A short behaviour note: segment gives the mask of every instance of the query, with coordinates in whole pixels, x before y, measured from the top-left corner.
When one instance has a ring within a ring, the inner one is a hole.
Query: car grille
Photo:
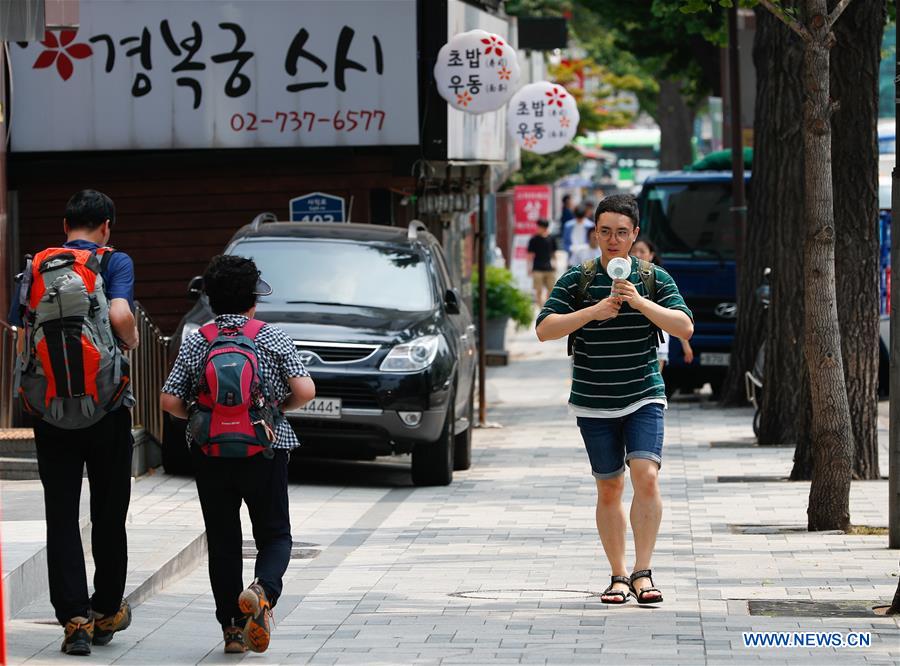
[[[299,352],[310,352],[315,354],[321,362],[330,363],[346,363],[360,361],[369,357],[379,349],[379,345],[372,345],[341,343],[328,343],[305,341],[293,341]]]
[[[376,393],[371,387],[361,382],[349,380],[317,379],[313,373],[313,379],[315,383],[316,396],[323,398],[341,398],[343,408],[359,408],[376,409],[380,408]]]

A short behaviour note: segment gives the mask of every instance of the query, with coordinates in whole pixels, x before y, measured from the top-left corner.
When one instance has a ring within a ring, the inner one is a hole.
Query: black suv
[[[451,281],[442,248],[421,222],[412,222],[408,229],[368,224],[278,222],[267,212],[236,232],[224,252],[253,258],[274,293],[259,300],[256,317],[280,327],[292,337],[316,385],[316,398],[302,409],[286,414],[303,444],[297,453],[334,458],[372,459],[381,454],[412,453],[412,481],[418,485],[445,485],[451,483],[453,471],[470,467],[474,379],[477,365],[475,330],[469,310]],[[202,278],[193,278],[188,291],[197,301],[173,335],[170,353],[172,360],[185,337],[214,318],[202,290]],[[184,443],[184,422],[166,416],[163,464],[169,472],[186,472],[190,463]]]

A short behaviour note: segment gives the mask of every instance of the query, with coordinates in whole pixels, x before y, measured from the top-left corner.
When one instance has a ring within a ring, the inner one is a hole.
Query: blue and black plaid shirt
[[[273,389],[275,403],[281,403],[290,393],[289,378],[310,376],[301,361],[293,340],[279,328],[266,324],[255,339],[262,377]],[[200,332],[194,332],[185,339],[172,369],[161,391],[176,396],[190,404],[196,400],[203,370],[203,365],[210,345]],[[276,421],[276,439],[273,448],[290,450],[301,445],[295,433],[286,419],[282,417]],[[216,317],[215,322],[220,329],[242,327],[248,320],[246,316],[229,314]],[[191,442],[190,428],[186,434],[187,445]]]

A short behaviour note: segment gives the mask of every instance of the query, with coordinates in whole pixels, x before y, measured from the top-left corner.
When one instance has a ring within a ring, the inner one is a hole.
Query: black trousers
[[[127,571],[126,517],[130,500],[132,452],[131,415],[127,408],[119,408],[91,427],[77,430],[65,430],[37,420],[34,427],[39,471],[44,493],[47,534],[47,552],[50,595],[57,619],[62,625],[75,616],[89,617],[91,609],[103,615],[117,612],[123,597]],[[91,539],[95,567],[93,596],[89,598],[79,520],[79,502],[85,464],[87,468],[90,491]]]
[[[242,616],[238,606],[238,597],[244,588],[242,576],[243,544],[240,516],[241,501],[248,506],[256,548],[255,577],[264,588],[273,608],[282,590],[282,579],[290,560],[292,544],[287,488],[289,453],[283,450],[275,450],[274,458],[266,459],[260,454],[246,458],[219,458],[206,456],[197,447],[193,447],[198,492],[206,528],[208,546],[209,574],[216,605],[216,618],[223,627],[241,624]]]

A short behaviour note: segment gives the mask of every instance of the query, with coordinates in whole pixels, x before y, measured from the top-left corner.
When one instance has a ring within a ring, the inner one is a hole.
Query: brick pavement
[[[489,418],[505,427],[476,432],[474,466],[447,488],[412,489],[393,465],[354,465],[344,480],[291,485],[294,539],[315,544],[319,557],[293,560],[278,609],[279,622],[269,653],[242,658],[255,663],[375,664],[428,663],[785,664],[789,663],[896,664],[900,661],[900,621],[896,618],[765,617],[748,615],[747,600],[889,600],[896,586],[900,551],[886,549],[887,537],[774,531],[770,527],[803,528],[808,484],[779,481],[719,481],[719,477],[785,477],[790,468],[791,449],[710,447],[710,442],[745,441],[751,437],[749,409],[722,410],[701,400],[676,402],[669,410],[661,485],[666,508],[654,563],[655,578],[667,598],[660,607],[607,607],[591,596],[606,587],[608,573],[593,523],[594,486],[572,417],[565,412],[568,367],[562,343],[539,345],[526,333],[513,337],[511,366],[490,369]],[[223,657],[203,566],[137,607],[134,626],[94,654],[90,663],[156,664],[221,663],[243,659]],[[743,648],[742,630],[872,632],[869,648]],[[14,662],[33,657],[29,663],[58,661],[58,628],[16,620],[10,637]],[[850,513],[855,524],[886,526],[887,481],[853,483]],[[30,646],[46,640],[47,648],[16,651],[16,638],[28,633]],[[734,533],[733,525],[751,525],[755,534]]]

